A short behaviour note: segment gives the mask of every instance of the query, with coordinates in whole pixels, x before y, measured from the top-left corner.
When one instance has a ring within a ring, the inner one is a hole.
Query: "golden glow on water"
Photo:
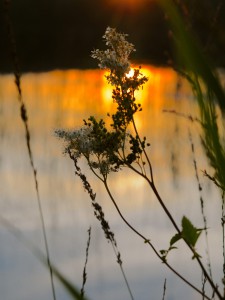
[[[58,161],[61,156],[62,145],[54,136],[54,130],[58,128],[70,129],[77,128],[83,125],[83,119],[87,119],[91,115],[105,119],[107,124],[111,123],[106,113],[113,113],[116,107],[111,98],[112,87],[108,85],[105,76],[105,72],[100,70],[70,70],[66,71],[58,71],[36,74],[25,74],[22,78],[22,87],[24,100],[28,111],[29,124],[31,131],[32,143],[36,156],[43,159],[48,152],[49,157],[45,159],[50,161],[54,160]],[[157,68],[147,65],[142,67],[142,73],[150,79],[136,94],[137,102],[141,103],[143,110],[135,115],[135,121],[141,136],[146,136],[151,145],[148,150],[155,169],[156,178],[160,181],[169,181],[172,177],[173,170],[179,170],[178,166],[182,161],[190,159],[191,154],[188,139],[188,121],[168,113],[163,113],[163,109],[174,110],[196,116],[197,112],[196,105],[190,99],[190,89],[186,82],[180,83],[180,79],[176,73],[170,69],[164,68]],[[6,149],[7,156],[11,151],[14,158],[13,150],[25,147],[23,127],[19,115],[18,101],[16,99],[16,91],[13,81],[13,76],[1,76],[0,82],[2,119],[0,119],[0,126],[6,130],[5,136],[17,145]],[[112,183],[127,190],[130,184],[135,188],[137,179],[133,173],[127,182],[127,176],[121,176]],[[182,176],[189,176],[193,166],[189,163],[182,166]],[[54,178],[55,172],[49,176]]]
[[[32,120],[36,122],[36,127],[43,122],[43,118],[46,118],[45,122],[49,127],[60,126],[72,128],[81,125],[83,118],[87,118],[91,114],[101,117],[105,117],[108,112],[112,112],[116,106],[111,97],[112,88],[107,82],[104,71],[96,70],[71,70],[67,71],[55,71],[47,73],[35,74],[27,74],[22,77],[22,86],[24,98],[29,110],[36,113],[32,116]],[[137,113],[135,117],[139,128],[145,131],[148,127],[154,128],[154,132],[158,132],[158,129],[168,129],[168,126],[172,126],[173,122],[168,122],[168,116],[162,113],[162,109],[175,109],[178,111],[185,111],[189,105],[188,101],[179,101],[182,96],[189,93],[189,89],[186,83],[182,83],[182,93],[178,88],[178,75],[170,69],[160,68],[156,68],[149,66],[143,66],[141,72],[150,79],[135,95],[138,102],[142,104],[143,112]],[[7,99],[8,103],[13,100],[12,105],[16,97],[16,90],[14,85],[12,76],[3,76],[1,80],[3,88],[1,97]],[[39,130],[46,130],[42,125]]]
[[[74,176],[74,167],[71,160],[62,155],[62,141],[57,140],[54,135],[54,128],[76,128],[82,126],[82,120],[92,115],[105,118],[107,113],[113,111],[116,104],[111,101],[111,89],[105,80],[103,71],[95,70],[69,70],[35,74],[25,74],[22,78],[23,97],[28,113],[28,123],[31,135],[31,143],[38,180],[51,253],[68,278],[72,278],[73,282],[80,282],[80,275],[82,271],[87,228],[92,224],[93,232],[93,251],[89,255],[90,278],[91,286],[100,286],[108,280],[112,283],[113,300],[125,297],[115,297],[115,291],[121,282],[117,284],[119,277],[112,272],[115,260],[109,253],[106,243],[99,224],[94,218],[89,197],[84,191],[78,176]],[[192,98],[190,90],[186,82],[182,81],[173,70],[143,65],[142,71],[150,80],[136,96],[143,108],[135,117],[141,136],[146,136],[151,145],[147,150],[153,167],[155,183],[162,197],[171,210],[178,223],[184,214],[192,220],[194,224],[199,224],[201,217],[197,207],[199,199],[199,192],[194,173],[193,158],[187,131],[192,132],[198,166],[199,170],[205,170],[207,165],[201,149],[195,124],[169,113],[163,113],[163,109],[174,110],[197,117],[197,107]],[[0,203],[1,215],[21,229],[39,246],[43,244],[40,226],[40,218],[37,207],[34,182],[27,152],[24,128],[20,118],[20,111],[17,99],[17,93],[12,75],[0,76]],[[109,185],[121,210],[134,227],[146,234],[159,249],[165,249],[174,233],[168,225],[168,221],[153,194],[142,178],[129,170],[125,169],[109,176]],[[81,161],[82,169],[97,194],[97,200],[102,206],[107,220],[112,226],[126,259],[126,268],[130,265],[129,274],[134,274],[134,286],[140,284],[138,300],[143,296],[143,280],[150,289],[146,295],[152,294],[152,289],[169,276],[162,271],[163,278],[159,277],[160,263],[155,264],[152,252],[125,227],[99,181],[95,181]],[[2,228],[1,241],[2,249],[0,262],[4,267],[1,280],[7,293],[15,293],[7,299],[17,299],[18,290],[27,290],[27,281],[36,283],[30,287],[37,286],[36,294],[47,286],[45,274],[30,272],[30,270],[40,270],[39,266],[24,268],[30,261],[26,252],[15,241],[15,246],[11,247],[12,236],[8,237],[8,232]],[[220,223],[221,214],[220,210],[221,196],[211,189],[207,180],[207,198],[207,208],[213,215],[209,233],[212,233],[213,224]],[[182,251],[181,259],[176,255],[173,264],[186,272],[190,269],[190,279],[196,274],[186,261],[190,261],[190,254],[185,261]],[[218,260],[217,269],[222,269],[217,253],[212,252],[212,259]],[[19,286],[12,284],[23,278],[25,284]],[[213,250],[217,251],[221,246],[212,241]],[[177,290],[178,286],[175,282],[171,289]],[[221,228],[214,230],[218,236]],[[23,259],[19,250],[24,252]],[[72,272],[67,275],[68,267]],[[96,295],[95,299],[103,299]],[[29,273],[24,275],[26,268]],[[104,269],[104,260],[107,264]],[[205,249],[199,253],[204,253]],[[39,282],[43,278],[43,283]]]
[[[55,128],[73,128],[82,126],[84,117],[86,120],[90,115],[94,115],[98,117],[105,118],[108,112],[112,113],[115,110],[116,104],[112,102],[111,95],[112,87],[109,86],[106,80],[104,71],[96,70],[69,70],[67,71],[56,71],[38,74],[27,74],[22,77],[22,87],[24,99],[28,109],[29,123],[32,129],[33,135],[37,134],[44,137],[51,136],[51,141],[55,141],[52,137]],[[192,101],[187,101],[190,96],[190,89],[184,81],[180,86],[178,75],[170,69],[162,68],[157,68],[147,65],[142,67],[142,73],[150,78],[143,88],[136,93],[137,102],[142,103],[143,111],[136,114],[135,119],[138,129],[141,130],[141,134],[146,136],[152,145],[151,152],[154,161],[159,165],[164,166],[165,161],[170,161],[170,151],[165,152],[162,144],[169,143],[170,148],[176,147],[176,143],[174,139],[174,135],[179,121],[179,135],[186,135],[187,120],[179,120],[173,115],[162,113],[163,109],[174,109],[179,112],[190,112],[195,116],[196,107]],[[1,98],[3,109],[8,111],[8,117],[4,116],[5,120],[3,121],[7,128],[16,129],[15,124],[22,128],[18,112],[16,97],[16,90],[14,85],[12,76],[1,76]],[[37,142],[35,151],[42,152],[42,146]]]

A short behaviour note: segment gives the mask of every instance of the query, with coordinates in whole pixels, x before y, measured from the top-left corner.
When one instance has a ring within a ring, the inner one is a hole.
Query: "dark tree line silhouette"
[[[10,15],[13,22],[18,54],[22,71],[41,71],[53,69],[84,68],[97,67],[90,57],[90,51],[101,46],[99,41],[107,26],[115,27],[120,31],[129,33],[131,41],[136,45],[137,50],[132,59],[142,62],[158,65],[165,65],[173,60],[173,51],[171,47],[171,38],[167,22],[167,17],[154,0],[147,0],[136,10],[132,10],[127,6],[112,6],[109,1],[103,0],[11,0]],[[225,67],[225,36],[224,32],[225,24],[225,6],[221,0],[181,0],[174,0],[177,4],[185,19],[187,27],[191,28],[202,45],[202,50],[208,54],[216,65]],[[1,42],[0,53],[0,72],[11,72],[12,69],[7,39],[7,33],[4,16],[3,1],[0,1],[0,38]]]

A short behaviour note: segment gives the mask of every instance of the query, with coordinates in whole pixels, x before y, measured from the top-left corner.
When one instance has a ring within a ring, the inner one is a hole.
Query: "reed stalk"
[[[10,16],[10,10],[11,0],[4,0],[4,7],[5,21],[7,29],[8,34],[9,46],[11,54],[14,72],[15,82],[18,94],[18,99],[20,106],[20,113],[21,119],[24,125],[25,131],[25,137],[28,153],[30,163],[33,174],[34,182],[35,186],[37,203],[40,216],[41,226],[43,235],[46,254],[50,275],[51,287],[52,291],[53,299],[56,300],[56,296],[53,278],[53,274],[51,266],[49,249],[47,237],[46,228],[43,212],[39,191],[39,188],[37,176],[37,171],[35,167],[31,145],[30,141],[31,137],[28,122],[28,116],[26,106],[23,100],[21,84],[21,75],[18,56],[17,54],[16,43],[13,26]]]

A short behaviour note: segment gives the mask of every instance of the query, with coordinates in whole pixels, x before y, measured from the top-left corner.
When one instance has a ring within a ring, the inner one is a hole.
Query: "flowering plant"
[[[82,172],[78,165],[78,161],[81,157],[85,158],[92,172],[102,181],[109,196],[121,218],[131,230],[149,245],[160,260],[177,276],[206,299],[211,299],[206,295],[204,290],[200,290],[186,279],[169,264],[167,259],[170,251],[177,248],[177,242],[182,239],[190,250],[192,254],[192,259],[196,260],[205,278],[215,293],[220,296],[218,289],[202,262],[201,257],[196,250],[196,244],[203,229],[196,228],[187,217],[183,216],[180,229],[175,220],[162,199],[155,185],[151,161],[146,151],[146,147],[151,145],[146,142],[146,137],[141,138],[138,132],[135,122],[135,114],[142,110],[141,104],[136,103],[135,92],[147,82],[148,78],[141,73],[141,67],[134,69],[132,76],[127,76],[131,69],[129,59],[129,55],[135,50],[134,45],[126,41],[127,34],[118,33],[115,29],[108,27],[103,37],[108,47],[106,51],[100,50],[96,50],[92,51],[92,57],[99,61],[99,67],[108,70],[106,77],[109,84],[113,86],[112,95],[112,99],[116,106],[116,111],[113,115],[108,114],[111,119],[110,130],[103,119],[97,120],[94,116],[90,116],[88,120],[84,120],[84,125],[79,129],[73,131],[57,130],[55,134],[66,142],[65,153],[69,154],[70,158],[74,161],[75,172],[81,179],[86,190],[89,194],[95,211],[95,215],[100,221],[106,237],[111,241],[114,248],[117,245],[106,221],[100,205],[96,203],[93,191],[86,177]],[[127,167],[143,178],[148,184],[165,213],[175,229],[175,233],[172,237],[168,249],[158,251],[149,239],[147,238],[129,223],[123,215],[113,196],[109,187],[107,178],[110,173],[119,171],[123,167]],[[117,261],[122,269],[122,262],[120,254],[116,249],[117,257]],[[129,286],[125,278],[132,300],[133,298]]]
[[[92,57],[99,60],[99,67],[110,71],[106,77],[109,83],[114,87],[112,93],[112,99],[117,105],[117,111],[112,116],[111,131],[107,128],[105,123],[102,119],[98,121],[93,115],[88,120],[84,120],[84,126],[77,130],[72,131],[56,130],[57,136],[64,139],[67,143],[65,152],[70,154],[75,160],[82,156],[85,157],[91,169],[96,172],[98,170],[103,179],[112,171],[116,171],[124,165],[129,165],[136,161],[142,168],[144,165],[143,160],[141,166],[140,161],[145,145],[146,139],[141,140],[137,132],[134,120],[134,114],[138,111],[142,110],[140,104],[136,104],[135,93],[147,80],[147,77],[141,74],[141,67],[134,70],[133,76],[127,76],[131,68],[129,60],[129,56],[131,52],[135,51],[134,46],[125,39],[127,35],[119,33],[113,28],[108,27],[103,37],[109,49],[104,51],[96,50],[92,51]],[[128,126],[132,123],[135,129],[135,136],[128,132]],[[126,145],[130,145],[129,149]]]

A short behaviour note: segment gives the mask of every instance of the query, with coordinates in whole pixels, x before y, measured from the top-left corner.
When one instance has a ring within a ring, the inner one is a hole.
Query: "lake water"
[[[56,128],[76,128],[82,125],[84,119],[92,115],[105,118],[106,114],[114,109],[110,96],[111,91],[104,78],[104,72],[97,70],[71,70],[32,74],[25,74],[22,78],[23,99],[27,107],[32,148],[44,214],[51,257],[52,261],[64,275],[81,288],[88,228],[91,224],[92,231],[87,270],[86,296],[94,300],[130,299],[111,245],[106,241],[99,223],[94,217],[91,202],[78,177],[75,176],[72,162],[62,154],[63,144],[53,135]],[[149,77],[149,81],[137,96],[143,107],[143,111],[137,114],[136,121],[141,134],[146,136],[151,145],[148,151],[154,170],[156,187],[178,224],[184,214],[198,227],[203,227],[198,186],[195,176],[189,133],[190,131],[195,147],[195,153],[209,227],[209,251],[215,280],[221,286],[223,256],[222,255],[222,234],[220,226],[221,197],[216,188],[202,174],[201,170],[210,170],[200,144],[198,125],[174,114],[162,110],[174,110],[194,117],[198,116],[198,110],[188,85],[173,70],[146,66],[142,70]],[[27,238],[44,251],[44,247],[34,183],[26,146],[24,128],[19,115],[19,107],[13,75],[1,75],[0,83],[0,214],[23,233]],[[167,278],[166,300],[178,299],[191,300],[201,298],[174,275],[160,262],[151,249],[138,238],[121,220],[100,182],[94,178],[83,163],[82,166],[97,195],[97,200],[102,206],[106,217],[116,238],[123,262],[124,269],[135,299],[142,300],[151,300],[162,299],[164,279]],[[10,233],[9,229],[1,220],[0,227],[0,292],[2,300],[41,300],[52,299],[49,275],[48,271],[20,241]],[[112,191],[122,212],[130,223],[149,238],[157,249],[166,249],[172,236],[175,232],[149,187],[133,173],[126,170],[110,176],[109,183]],[[201,289],[201,275],[195,262],[183,244],[179,243],[179,250],[174,250],[169,256],[169,262],[189,280]],[[57,300],[66,300],[71,298],[55,280]],[[202,235],[197,245],[199,252],[205,257],[206,247],[204,235]]]

